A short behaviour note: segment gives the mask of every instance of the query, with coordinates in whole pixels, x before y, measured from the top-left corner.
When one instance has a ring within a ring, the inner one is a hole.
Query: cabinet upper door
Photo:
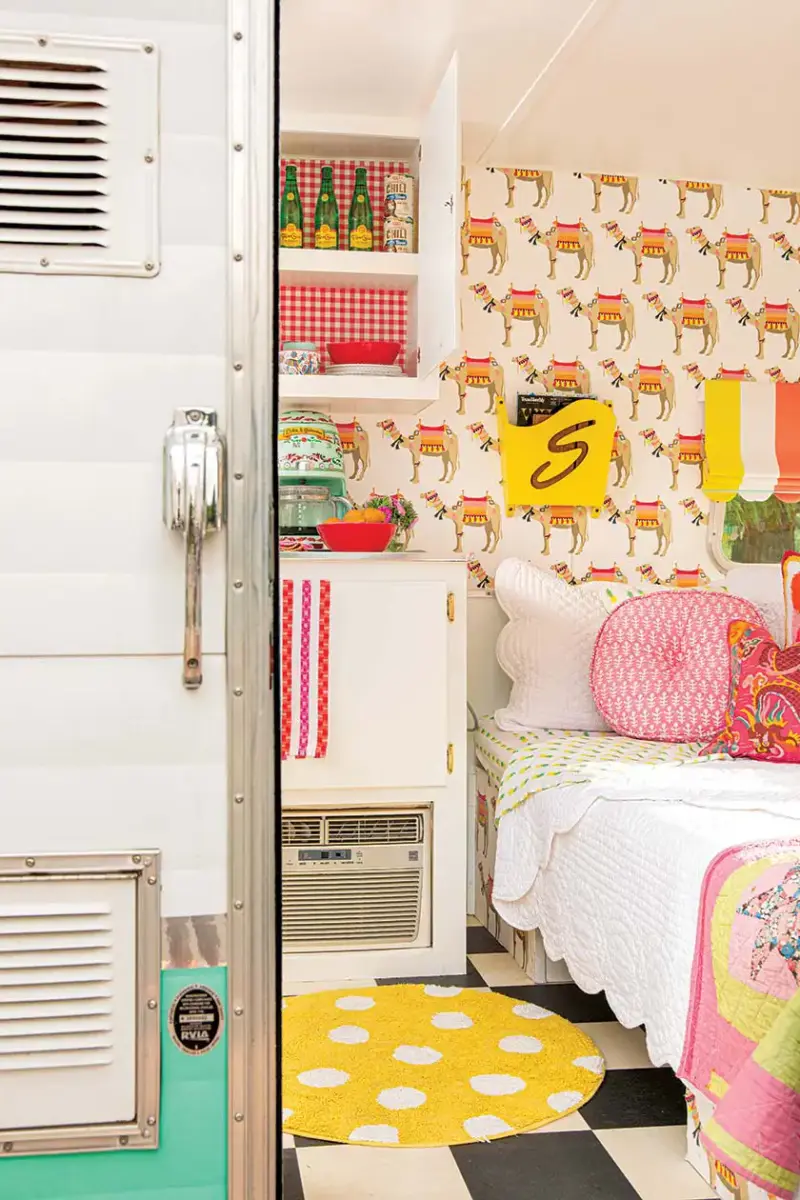
[[[335,581],[331,582],[329,673],[329,734],[326,758],[286,761],[283,767],[283,789],[403,788],[444,786],[447,778],[448,654],[447,584],[440,581]]]
[[[458,93],[458,57],[454,54],[427,115],[422,134],[419,193],[419,246],[420,250],[418,311],[419,315],[419,374],[424,377],[459,347],[458,300],[458,219],[460,190],[461,146]]]

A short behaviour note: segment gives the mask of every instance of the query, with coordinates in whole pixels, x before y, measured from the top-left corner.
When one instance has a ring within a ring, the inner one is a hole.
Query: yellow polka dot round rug
[[[327,991],[291,997],[283,1002],[283,1124],[286,1133],[332,1142],[401,1147],[429,1147],[492,1140],[534,1130],[579,1109],[594,1093],[603,1079],[604,1061],[596,1046],[581,1029],[545,1009],[498,993],[433,985],[409,984],[363,989]]]

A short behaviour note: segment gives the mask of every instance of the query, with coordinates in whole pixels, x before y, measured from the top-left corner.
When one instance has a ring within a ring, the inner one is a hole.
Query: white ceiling
[[[773,0],[600,0],[512,118],[508,119],[590,4],[590,0],[338,0],[282,0],[282,102],[287,110],[359,112],[380,116],[414,116],[423,112],[454,48],[460,51],[464,158],[507,165],[528,163],[575,169],[727,180],[765,186],[800,184],[800,139],[796,136],[800,101],[800,7]]]

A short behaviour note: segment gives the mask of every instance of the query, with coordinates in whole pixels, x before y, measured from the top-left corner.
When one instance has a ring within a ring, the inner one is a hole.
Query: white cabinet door
[[[419,240],[420,258],[418,311],[419,315],[419,374],[424,377],[459,347],[459,334],[457,296],[458,286],[458,222],[460,191],[461,147],[458,93],[458,58],[454,55],[428,113],[422,133],[419,196]]]
[[[327,756],[320,760],[289,760],[283,767],[283,790],[444,786],[447,776],[447,588],[444,582],[406,581],[331,581],[329,696],[329,739]]]

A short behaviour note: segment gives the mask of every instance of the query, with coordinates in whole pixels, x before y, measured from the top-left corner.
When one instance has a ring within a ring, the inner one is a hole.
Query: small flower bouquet
[[[418,517],[413,505],[399,493],[392,495],[381,495],[372,493],[363,508],[376,508],[383,512],[388,522],[396,525],[396,532],[387,549],[394,552],[398,552],[407,549],[413,526],[417,523]]]

